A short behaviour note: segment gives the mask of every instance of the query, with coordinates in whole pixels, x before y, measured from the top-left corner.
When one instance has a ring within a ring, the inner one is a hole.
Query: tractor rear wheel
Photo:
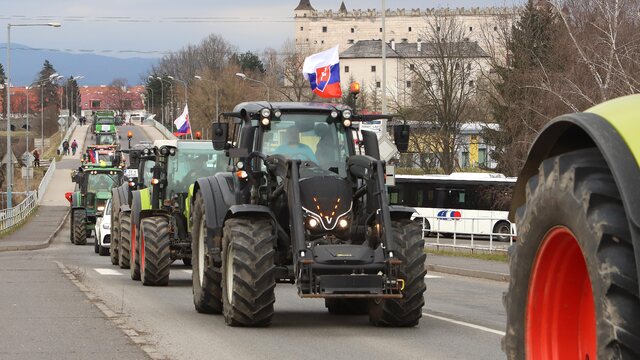
[[[221,278],[222,280],[221,268],[205,258],[207,250],[206,237],[206,218],[204,200],[200,193],[197,193],[194,204],[193,213],[192,240],[192,275],[194,306],[199,313],[222,314],[222,297]]]
[[[368,314],[369,310],[369,300],[365,299],[325,299],[325,306],[330,314],[339,315],[364,315]]]
[[[422,308],[425,302],[424,297],[426,286],[424,279],[426,274],[424,244],[421,233],[422,229],[421,225],[409,219],[392,221],[393,240],[397,249],[395,256],[402,261],[399,271],[398,277],[405,281],[402,299],[377,299],[370,302],[369,315],[371,323],[377,326],[406,327],[417,326],[422,315]]]
[[[241,217],[228,219],[224,225],[222,247],[222,271],[223,311],[226,324],[232,326],[268,326],[271,322],[274,311],[275,296],[274,291],[276,283],[275,278],[275,231],[269,218],[252,216],[245,218]]]
[[[87,240],[86,223],[86,213],[84,209],[79,209],[74,211],[72,218],[73,223],[72,226],[74,244],[79,245],[85,245]]]
[[[169,279],[171,259],[169,225],[167,218],[160,216],[142,219],[140,229],[140,250],[141,280],[144,286],[164,286],[168,285]]]
[[[130,213],[126,212],[120,214],[120,231],[119,242],[118,257],[119,267],[125,269],[130,267],[130,253],[131,231],[131,220]]]
[[[605,161],[597,149],[591,148],[566,153],[543,161],[536,175],[528,180],[526,192],[526,204],[518,209],[516,214],[519,236],[510,260],[510,284],[504,299],[507,315],[507,330],[502,346],[509,359],[636,359],[640,357],[640,305],[635,258],[627,217],[613,176]]]

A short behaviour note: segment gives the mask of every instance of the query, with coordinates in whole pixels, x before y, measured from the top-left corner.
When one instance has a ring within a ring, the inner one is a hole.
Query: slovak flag
[[[183,112],[174,122],[174,126],[175,124],[177,131],[173,135],[180,136],[191,134],[191,129],[189,120],[188,107],[186,104]]]
[[[305,77],[310,83],[312,91],[319,96],[323,98],[338,98],[342,97],[342,93],[340,85],[340,77],[339,54],[338,45],[332,48],[319,53],[314,54],[306,58],[303,65],[303,73]]]

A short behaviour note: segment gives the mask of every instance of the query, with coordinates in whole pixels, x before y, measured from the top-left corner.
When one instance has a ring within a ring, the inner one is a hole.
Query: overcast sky
[[[11,41],[38,48],[50,48],[62,50],[92,50],[99,54],[122,57],[161,57],[163,52],[176,50],[189,43],[196,43],[209,34],[216,33],[222,36],[242,50],[261,50],[267,47],[279,48],[286,39],[293,37],[293,10],[300,0],[244,0],[238,1],[218,0],[43,0],[0,0],[0,42],[4,44],[6,37],[6,23],[61,21],[63,26],[59,28],[13,28]],[[524,0],[478,0],[474,1],[452,0],[414,1],[408,0],[386,0],[388,8],[474,7],[510,5],[520,4]],[[353,0],[344,0],[348,9],[379,8],[381,1]],[[338,9],[341,0],[310,0],[315,9]]]

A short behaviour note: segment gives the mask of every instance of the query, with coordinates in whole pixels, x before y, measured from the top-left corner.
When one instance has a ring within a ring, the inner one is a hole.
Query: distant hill
[[[117,58],[93,54],[81,54],[57,51],[34,49],[21,44],[12,43],[11,60],[12,83],[18,86],[24,86],[35,80],[37,74],[41,69],[45,59],[49,60],[59,74],[66,76],[84,75],[84,79],[79,80],[80,85],[95,85],[108,84],[115,78],[126,78],[130,86],[142,83],[141,76],[148,72],[153,64],[157,63],[158,59],[148,58]],[[0,43],[1,52],[0,61],[6,69],[6,43]]]

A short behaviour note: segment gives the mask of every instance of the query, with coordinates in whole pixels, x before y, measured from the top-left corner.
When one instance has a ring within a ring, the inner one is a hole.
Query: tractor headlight
[[[340,219],[338,223],[338,225],[341,229],[345,229],[347,228],[349,224],[347,219]]]
[[[263,118],[269,118],[271,114],[271,110],[267,108],[263,108],[260,113]]]
[[[159,183],[159,179],[156,178],[152,178],[151,180],[151,184],[153,185],[157,185]]]
[[[342,114],[343,119],[351,119],[352,115],[352,111],[347,109],[343,111]]]
[[[102,228],[106,230],[110,229],[110,223],[103,223],[102,226]]]
[[[307,222],[308,226],[313,229],[317,227],[319,224],[318,220],[314,219],[316,218],[311,217]]]
[[[160,154],[163,156],[167,156],[169,153],[169,149],[166,147],[162,147],[160,150]]]
[[[266,117],[265,117],[261,119],[261,124],[264,126],[268,126],[270,123],[270,119]]]
[[[103,206],[98,206],[97,209],[98,213],[99,212],[105,211],[104,210],[105,207]]]
[[[350,127],[352,123],[350,119],[343,119],[343,126],[346,127]]]

